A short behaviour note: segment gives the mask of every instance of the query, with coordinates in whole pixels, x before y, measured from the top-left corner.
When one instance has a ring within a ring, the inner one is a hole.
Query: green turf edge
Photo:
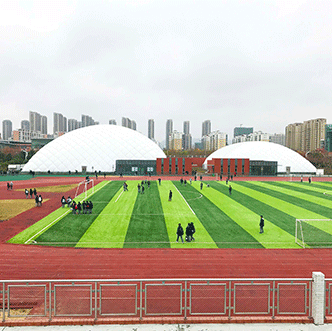
[[[139,181],[128,181],[128,191],[124,192],[121,188],[103,210],[101,214],[98,216],[78,242],[75,247],[111,248],[123,248],[123,245],[136,199],[137,193],[136,187]]]
[[[196,184],[192,185],[182,185],[178,182],[174,182],[175,185],[187,201],[196,214],[197,216],[219,248],[264,248],[259,242],[223,212],[207,198],[198,189]],[[202,189],[212,189],[207,187],[205,183]]]
[[[24,244],[32,240],[37,236],[45,232],[50,224],[54,224],[60,220],[70,212],[71,212],[71,209],[61,207],[56,210],[45,217],[31,226],[21,232],[6,242],[9,242],[7,243]],[[100,189],[109,182],[104,181],[94,186],[94,192]],[[85,192],[74,198],[78,201],[83,201],[85,198]],[[93,189],[92,188],[87,191],[89,196]]]
[[[156,180],[150,182],[150,188],[145,182],[144,187],[144,193],[138,193],[138,187],[137,190],[137,196],[126,235],[123,248],[170,248],[169,240],[164,217]]]

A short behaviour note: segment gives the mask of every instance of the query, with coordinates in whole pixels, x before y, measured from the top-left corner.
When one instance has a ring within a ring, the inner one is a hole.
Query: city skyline
[[[138,1],[115,0],[111,2],[97,1],[46,1],[36,2],[27,0],[23,2],[1,0],[0,22],[2,27],[1,58],[0,120],[11,119],[14,128],[18,128],[22,119],[26,119],[30,110],[48,117],[48,132],[54,131],[51,122],[53,113],[61,113],[69,119],[80,119],[81,114],[88,114],[103,125],[113,118],[120,124],[123,116],[135,119],[138,132],[148,135],[147,119],[155,119],[155,139],[163,142],[165,134],[165,123],[168,118],[173,119],[174,130],[182,131],[182,123],[189,119],[191,123],[191,133],[193,137],[201,137],[201,123],[208,118],[212,121],[212,131],[219,130],[232,138],[233,128],[242,125],[270,133],[281,133],[288,124],[317,117],[328,118],[332,102],[331,60],[332,24],[332,2],[324,0],[320,1],[265,1],[245,2],[237,0],[227,2],[207,0],[170,2],[160,1]]]

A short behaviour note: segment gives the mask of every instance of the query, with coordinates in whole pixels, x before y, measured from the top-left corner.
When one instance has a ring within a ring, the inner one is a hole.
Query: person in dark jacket
[[[93,205],[92,201],[89,201],[89,205],[90,209],[89,207],[89,213],[91,214],[92,213]]]
[[[31,187],[29,193],[30,191],[30,196],[32,199],[33,193],[33,191]]]
[[[170,189],[169,196],[169,201],[172,201],[172,191]]]
[[[192,240],[192,233],[190,224],[189,222],[186,228],[186,241],[189,242]]]
[[[81,214],[82,207],[81,202],[78,202],[77,207],[77,213],[80,214]]]
[[[61,198],[61,202],[63,209],[65,206],[67,201],[66,200],[64,196]]]
[[[260,233],[263,233],[264,232],[263,227],[264,229],[264,219],[262,215],[261,214],[259,226],[260,226]]]
[[[191,233],[191,240],[195,240],[193,236],[196,231],[195,232],[195,227],[193,222],[191,222],[190,224],[189,222]]]
[[[176,234],[177,234],[177,239],[176,241],[177,243],[180,237],[183,244],[184,242],[183,237],[184,231],[181,225],[181,223],[179,223],[178,226]]]

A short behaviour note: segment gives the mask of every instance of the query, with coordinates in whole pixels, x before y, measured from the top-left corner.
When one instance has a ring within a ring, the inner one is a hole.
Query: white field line
[[[25,244],[26,244],[41,233],[42,232],[48,228],[53,224],[70,212],[72,211],[70,209],[68,210],[61,215],[56,219],[49,224],[47,225],[41,230],[26,241]],[[108,183],[107,181],[106,184],[105,184],[99,188],[93,193],[95,193],[105,186]],[[91,195],[92,194],[88,195],[88,197],[91,196]],[[83,200],[78,200],[81,201],[86,199],[81,199]]]
[[[236,244],[256,245],[265,244],[286,244],[293,243],[293,241],[267,242],[200,242],[196,240],[190,242],[190,243],[201,244]],[[103,242],[97,242],[91,241],[89,242],[79,242],[79,244],[87,245],[104,244],[149,244],[170,243],[177,243],[174,241],[167,241],[135,242],[115,242],[111,241]],[[43,245],[60,245],[77,244],[77,242],[34,242],[34,244]],[[331,244],[330,242],[326,242],[327,245],[328,244],[332,245]],[[322,244],[326,244],[323,241]]]
[[[176,189],[186,203],[189,208],[195,216],[196,216],[195,212],[193,210],[183,196],[177,188],[175,185],[175,187]]]
[[[120,195],[118,197],[115,202],[119,201],[118,200],[121,196],[124,191],[121,191]]]

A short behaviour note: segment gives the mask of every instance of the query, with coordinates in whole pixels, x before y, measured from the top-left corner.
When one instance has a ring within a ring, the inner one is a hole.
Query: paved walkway
[[[85,326],[59,326],[37,327],[0,327],[0,331],[75,331],[328,331],[332,330],[332,324],[326,324],[322,326],[316,326],[313,324],[277,324],[272,324],[201,324],[189,325],[185,324],[163,325],[156,325],[152,324],[144,325],[107,325]]]

